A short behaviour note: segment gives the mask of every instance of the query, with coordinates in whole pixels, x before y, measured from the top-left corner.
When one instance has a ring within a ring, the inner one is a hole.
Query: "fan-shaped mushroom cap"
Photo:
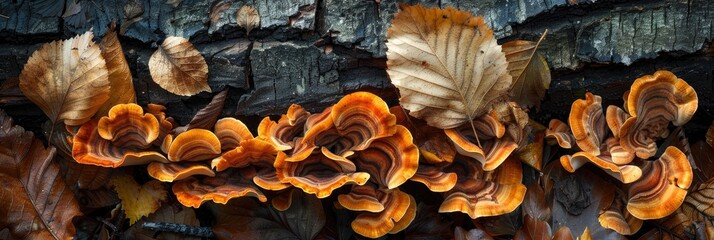
[[[161,162],[168,162],[166,158],[160,153],[152,151],[135,151],[129,148],[121,148],[113,144],[108,140],[103,139],[98,132],[98,118],[87,122],[83,124],[73,138],[72,143],[72,157],[79,163],[115,168],[120,166],[139,165],[145,164],[156,161]]]
[[[626,120],[620,129],[621,144],[626,150],[635,152],[638,157],[645,159],[653,156],[657,150],[655,141],[664,135],[670,122],[677,126],[681,126],[690,120],[697,108],[698,100],[697,95],[693,88],[684,81],[668,71],[658,71],[651,75],[646,75],[635,80],[632,86],[626,103],[631,117]]]
[[[167,134],[169,134],[173,128],[174,125],[176,125],[171,117],[166,117],[165,111],[166,109],[164,106],[156,104],[148,104],[146,108],[145,107],[145,112],[154,115],[159,123],[159,135],[153,145],[160,145]]]
[[[305,135],[298,145],[303,144],[312,145],[325,148],[333,154],[345,157],[349,156],[355,151],[364,150],[369,146],[371,142],[377,139],[390,136],[394,134],[396,130],[396,117],[390,113],[387,105],[382,99],[375,95],[367,92],[357,92],[348,95],[343,98],[331,108],[326,109],[323,113],[310,116],[306,122]],[[326,112],[329,116],[325,116]]]
[[[596,156],[601,154],[600,144],[604,142],[607,133],[605,128],[606,122],[603,112],[601,101],[601,97],[588,92],[586,95],[586,99],[579,99],[573,102],[569,118],[569,123],[572,132],[577,144],[581,150]]]
[[[476,159],[483,165],[483,169],[487,171],[491,171],[497,168],[514,150],[518,148],[518,143],[515,142],[510,134],[506,134],[506,129],[500,122],[488,114],[479,118],[473,122],[480,141],[483,147],[483,149],[476,145],[475,137],[473,133],[473,129],[468,124],[455,129],[448,129],[444,131],[447,136],[454,144],[458,152],[463,155]]]
[[[186,206],[197,208],[204,202],[209,201],[225,204],[231,199],[246,196],[255,197],[262,202],[266,202],[267,198],[253,182],[247,177],[241,176],[250,174],[241,173],[239,169],[231,171],[226,171],[218,173],[215,177],[207,177],[200,180],[194,177],[190,177],[186,179],[178,181],[173,184],[172,189],[179,202]]]
[[[168,150],[168,159],[171,161],[198,161],[215,158],[221,153],[221,147],[220,140],[210,131],[203,129],[191,129],[176,136],[173,140]]]
[[[215,174],[212,169],[204,164],[192,162],[165,163],[157,162],[151,162],[147,167],[147,171],[151,177],[163,182],[172,182],[188,178],[188,177],[196,175],[215,176]]]
[[[394,135],[387,137],[378,139],[372,142],[367,149],[360,151],[356,153],[354,162],[359,169],[370,174],[370,179],[381,187],[385,187],[391,189],[398,187],[409,179],[416,173],[419,162],[419,151],[412,141],[412,136],[406,128],[398,124]]]
[[[629,185],[627,210],[635,217],[645,220],[662,218],[674,212],[683,202],[693,178],[693,174],[691,166],[685,154],[681,152],[677,147],[669,146],[664,152],[660,158],[656,161],[646,162],[643,171],[645,175],[637,181]]]
[[[384,207],[383,211],[376,212],[366,212],[359,214],[351,224],[353,230],[360,235],[371,238],[378,238],[389,233],[396,233],[407,227],[413,220],[416,214],[416,204],[415,200],[412,196],[397,189],[394,189],[382,194],[380,202]]]
[[[574,146],[575,139],[571,131],[569,126],[565,123],[557,119],[552,119],[549,123],[549,125],[545,133],[545,138],[555,139],[561,148],[570,149]]]
[[[356,172],[356,167],[354,163],[348,160],[341,160],[328,158],[320,151],[314,151],[311,155],[304,159],[296,161],[288,161],[286,153],[278,152],[274,165],[276,170],[278,179],[284,183],[288,183],[303,190],[304,192],[317,195],[318,198],[324,198],[329,196],[333,190],[350,183],[361,185],[365,184],[370,177],[369,173],[361,172]]]
[[[565,155],[561,156],[560,161],[563,168],[570,172],[574,172],[586,163],[590,162],[602,169],[607,173],[624,183],[630,183],[640,178],[643,172],[639,167],[632,165],[624,165],[634,159],[634,154],[629,152],[623,151],[619,145],[619,141],[615,138],[608,138],[603,146],[602,154],[596,156],[587,152],[578,152],[572,155]]]
[[[291,186],[286,183],[281,183],[277,177],[275,169],[273,165],[276,158],[277,151],[273,145],[266,141],[255,138],[247,140],[241,142],[239,147],[225,153],[220,157],[213,160],[211,165],[218,171],[223,171],[229,168],[241,168],[250,167],[254,168],[256,172],[253,178],[254,183],[264,189],[273,190],[281,190]]]
[[[292,104],[289,108],[287,114],[282,115],[277,123],[272,121],[266,117],[261,122],[258,128],[258,135],[263,138],[267,139],[271,143],[280,151],[284,151],[292,149],[295,143],[294,139],[304,133],[304,129],[305,123],[310,115],[310,113],[306,111],[300,106],[296,104]]]
[[[613,134],[614,137],[619,138],[619,134],[621,126],[625,123],[624,122],[631,116],[622,109],[613,105],[607,106],[606,115],[606,121],[609,128]]]
[[[615,231],[620,234],[627,235],[631,235],[637,232],[641,228],[643,221],[631,215],[626,209],[626,205],[624,197],[619,194],[616,194],[617,196],[613,198],[613,202],[610,203],[602,209],[598,217],[598,220],[602,227],[614,230]]]
[[[363,186],[357,185],[353,186],[351,190],[348,194],[342,194],[338,196],[338,201],[340,205],[347,209],[355,211],[364,211],[377,213],[382,211],[386,208],[380,201],[380,199],[384,198],[385,192],[377,190],[375,187],[369,184],[361,185]]]
[[[240,142],[250,139],[253,139],[253,135],[245,124],[239,120],[232,118],[228,117],[217,120],[214,126],[214,132],[219,141],[221,145],[222,150],[231,150],[239,146]]]
[[[405,127],[412,133],[415,143],[419,149],[420,155],[426,163],[436,164],[444,162],[448,163],[452,162],[457,152],[455,148],[445,135],[442,129],[429,126],[422,120],[409,116],[406,111],[401,106],[397,105],[389,108],[390,112],[395,115],[397,124]]]
[[[101,118],[98,123],[98,132],[101,137],[112,142],[117,146],[144,149],[150,146],[153,141],[159,136],[159,123],[153,114],[145,114],[142,108],[136,104],[130,103],[128,104],[119,104],[112,107],[107,116]]]
[[[483,172],[478,165],[470,161],[466,161],[460,160],[467,170],[466,174],[458,174],[459,180],[454,188],[446,193],[444,201],[439,208],[439,212],[454,212],[459,211],[467,214],[473,219],[486,216],[493,216],[511,212],[517,208],[524,199],[526,188],[521,182],[522,176],[522,169],[519,161],[509,157],[501,166],[494,171],[488,172]],[[453,166],[454,170],[458,170],[458,166]]]
[[[434,166],[424,165],[420,165],[416,173],[410,180],[422,183],[422,184],[426,185],[429,190],[433,192],[445,192],[450,190],[456,185],[457,179],[457,174],[449,172],[448,173],[443,171],[439,168]]]

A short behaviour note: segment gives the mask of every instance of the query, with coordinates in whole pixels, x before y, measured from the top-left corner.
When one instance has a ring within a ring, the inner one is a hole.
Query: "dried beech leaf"
[[[122,207],[131,224],[133,224],[141,218],[155,212],[161,206],[161,201],[165,201],[167,196],[167,191],[159,181],[153,180],[143,185],[139,185],[133,178],[133,177],[127,174],[118,174],[110,181],[122,202]]]
[[[703,183],[695,190],[690,193],[685,199],[685,203],[691,204],[695,209],[701,212],[709,217],[714,217],[714,178],[713,178]]]
[[[259,203],[251,198],[241,198],[233,201],[226,205],[216,204],[212,205],[213,209],[213,213],[217,216],[217,222],[214,226],[213,229],[217,239],[312,239],[321,231],[325,224],[326,218],[322,204],[319,199],[312,195],[306,194],[294,188],[290,194],[295,194],[292,198],[292,202],[289,208],[284,211],[278,211],[266,205]]]
[[[522,206],[526,214],[533,216],[536,220],[547,221],[550,219],[551,212],[550,205],[547,200],[543,188],[536,181],[527,188],[524,201]]]
[[[208,67],[205,60],[198,50],[186,39],[181,37],[167,37],[150,58],[149,63],[149,68],[153,81],[166,90],[172,93],[183,96],[191,96],[203,91],[211,92],[211,90],[207,82],[208,78]]]
[[[108,77],[111,91],[110,92],[109,98],[99,110],[96,115],[99,116],[105,116],[111,107],[118,104],[135,103],[136,98],[131,73],[123,52],[122,47],[118,39],[115,29],[115,23],[113,22],[112,24],[99,45],[102,55],[106,62],[106,66],[108,73]]]
[[[120,27],[119,33],[124,35],[131,25],[142,20],[143,18],[144,9],[143,4],[141,0],[128,0],[124,6],[123,9],[124,16],[124,20]]]
[[[71,221],[73,217],[80,215],[79,205],[60,173],[59,165],[53,160],[56,152],[54,147],[45,148],[42,142],[34,138],[33,134],[14,124],[10,117],[0,110],[0,183],[2,187],[0,191],[0,229],[9,228],[9,233],[13,238],[22,239],[68,239],[75,236],[75,228]]]
[[[231,7],[232,3],[231,1],[217,1],[211,8],[211,10],[209,15],[210,23],[210,27],[214,29],[216,25],[225,11],[229,9]]]
[[[249,34],[255,27],[259,26],[260,22],[260,17],[258,12],[253,6],[247,5],[243,5],[236,13],[236,21],[238,25],[246,30],[246,34]]]
[[[512,100],[518,102],[521,106],[526,107],[534,106],[539,107],[541,99],[544,97],[546,91],[549,87],[551,79],[550,71],[548,65],[543,56],[537,53],[537,48],[544,38],[547,32],[545,32],[538,42],[534,42],[521,40],[516,40],[508,42],[502,45],[503,50],[506,54],[506,58],[509,63],[508,70],[513,79],[511,90],[512,96]]]
[[[486,25],[481,17],[473,17],[470,13],[452,8],[441,9],[435,8],[427,9],[419,5],[406,7],[396,15],[388,31],[387,71],[392,82],[399,90],[401,95],[400,103],[411,115],[424,120],[431,126],[444,129],[455,128],[489,111],[495,101],[508,94],[512,78],[507,72],[508,63],[490,28]]]
[[[228,90],[224,90],[213,97],[210,103],[196,113],[196,114],[192,119],[186,126],[182,126],[174,129],[174,133],[178,134],[185,131],[196,128],[212,130],[217,120],[223,109],[225,102],[227,96]]]
[[[110,84],[108,80],[108,74],[105,61],[101,54],[101,49],[92,41],[93,35],[91,31],[64,41],[55,41],[44,45],[31,55],[20,76],[20,88],[27,98],[37,105],[50,119],[54,124],[61,120],[67,125],[74,126],[80,125],[89,120],[109,97]]]

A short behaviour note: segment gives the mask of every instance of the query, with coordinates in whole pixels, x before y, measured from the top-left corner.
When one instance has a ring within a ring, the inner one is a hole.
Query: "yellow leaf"
[[[165,201],[167,197],[167,191],[159,181],[153,180],[141,186],[129,175],[125,174],[119,174],[114,177],[111,182],[121,201],[123,210],[130,221],[130,224],[133,224],[141,218],[155,212],[161,206],[161,201]]]
[[[108,77],[111,89],[109,98],[99,110],[96,115],[99,116],[106,116],[112,106],[119,104],[132,103],[136,102],[135,93],[131,73],[123,52],[122,47],[118,39],[115,29],[115,23],[113,23],[105,35],[99,45],[102,55],[105,59],[108,72]]]
[[[507,61],[509,62],[508,70],[513,79],[512,88],[511,86],[512,99],[519,103],[523,107],[538,106],[546,91],[549,87],[551,79],[550,71],[547,63],[543,57],[536,50],[546,35],[547,30],[538,42],[518,40],[513,41],[503,44],[503,50],[506,54]]]
[[[592,240],[592,237],[590,232],[588,228],[586,227],[584,231],[580,237],[579,240]]]
[[[64,41],[55,41],[44,45],[33,53],[24,67],[20,76],[19,86],[24,95],[39,107],[49,117],[52,122],[63,121],[66,125],[75,126],[83,124],[89,120],[109,97],[110,86],[105,61],[98,46],[92,41],[93,35],[91,31]]]
[[[246,34],[249,34],[251,30],[258,26],[260,22],[260,17],[258,11],[253,7],[249,5],[243,5],[236,13],[236,21],[238,25],[246,30]]]
[[[451,8],[441,9],[435,8],[427,9],[419,5],[406,7],[396,15],[388,32],[387,71],[392,82],[400,91],[400,103],[413,116],[425,120],[429,125],[443,129],[455,128],[489,111],[493,103],[507,95],[511,85],[512,78],[507,71],[508,64],[505,56],[493,35],[493,30],[486,25],[481,17],[476,18],[469,13]]]
[[[194,95],[202,91],[210,92],[211,90],[207,83],[208,77],[208,67],[205,60],[198,50],[186,39],[181,37],[168,37],[150,58],[149,63],[149,69],[153,80],[164,89],[172,93],[183,96],[189,96]]]

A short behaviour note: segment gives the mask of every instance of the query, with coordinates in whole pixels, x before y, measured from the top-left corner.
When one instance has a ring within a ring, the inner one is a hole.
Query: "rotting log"
[[[92,28],[98,38],[102,36],[113,19],[123,26],[120,39],[131,68],[139,103],[157,103],[166,105],[170,115],[185,124],[196,111],[209,101],[212,94],[202,93],[192,97],[180,97],[163,90],[151,80],[147,64],[150,56],[164,37],[174,35],[189,38],[204,56],[209,66],[209,83],[214,93],[230,87],[230,98],[224,107],[224,114],[254,119],[258,116],[281,114],[292,103],[300,104],[312,111],[317,111],[335,102],[346,93],[361,90],[376,92],[392,104],[396,103],[397,94],[385,73],[385,35],[393,14],[398,10],[398,1],[390,0],[370,1],[306,0],[272,1],[265,0],[235,1],[211,23],[210,12],[216,1],[183,0],[175,6],[160,0],[125,0],[105,1],[102,5],[80,0],[81,11],[90,21],[71,15],[62,19],[64,5],[58,10],[43,10],[27,0],[0,2],[0,106],[27,128],[36,129],[44,119],[42,112],[25,99],[16,87],[17,77],[30,54],[43,43],[72,36]],[[571,102],[588,91],[603,96],[605,104],[621,104],[621,95],[635,78],[665,68],[689,82],[699,93],[700,109],[687,131],[698,131],[710,123],[714,109],[714,54],[709,49],[714,26],[714,2],[707,0],[636,0],[632,1],[612,0],[487,0],[479,1],[431,0],[407,0],[399,3],[452,6],[480,14],[494,29],[501,42],[516,39],[536,40],[545,29],[550,30],[541,48],[553,71],[553,80],[540,111],[533,111],[532,117],[543,123],[553,117],[565,119]],[[235,11],[246,3],[255,6],[261,17],[260,26],[248,35],[235,24]]]

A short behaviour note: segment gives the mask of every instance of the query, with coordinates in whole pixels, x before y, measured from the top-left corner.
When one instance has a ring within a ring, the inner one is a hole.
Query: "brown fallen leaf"
[[[141,218],[155,212],[161,206],[161,202],[166,200],[167,196],[167,191],[159,181],[153,180],[142,185],[140,185],[128,174],[123,173],[114,176],[110,181],[121,200],[123,210],[132,225]]]
[[[707,144],[709,144],[713,149],[714,147],[714,120],[708,129],[708,130],[706,134],[706,140]]]
[[[489,111],[493,103],[508,94],[512,79],[507,70],[508,65],[505,55],[497,43],[492,30],[484,23],[484,19],[450,7],[445,9],[432,8],[428,9],[418,5],[406,7],[396,14],[388,31],[387,71],[392,82],[400,91],[400,103],[411,115],[424,120],[430,125],[442,129],[454,128],[471,121]]]
[[[243,5],[236,13],[236,21],[238,26],[244,28],[246,31],[247,36],[254,28],[259,26],[260,22],[260,17],[258,11],[253,6],[247,5]]]
[[[155,82],[164,89],[172,93],[183,96],[191,96],[203,91],[212,91],[207,83],[208,77],[208,67],[205,60],[198,50],[185,38],[172,36],[165,39],[161,45],[150,58],[149,63],[150,74]]]
[[[194,240],[199,240],[202,238],[185,235],[179,233],[165,232],[155,232],[142,227],[142,222],[151,222],[168,223],[181,224],[190,226],[199,227],[200,224],[193,209],[178,205],[167,204],[163,206],[158,210],[132,226],[124,233],[124,237],[128,239],[171,239]]]
[[[130,26],[137,22],[142,20],[143,18],[144,9],[142,1],[138,0],[128,0],[124,6],[123,9],[124,16],[124,20],[120,27],[119,33],[123,35],[128,30]]]
[[[14,125],[12,120],[4,111],[0,110],[0,185],[0,202],[0,229],[8,228],[12,238],[23,239],[68,239],[75,236],[75,229],[71,219],[81,214],[78,203],[73,194],[61,175],[59,166],[54,160],[56,151],[54,147],[45,148],[42,142],[34,138],[32,132],[25,131],[22,127]]]
[[[232,1],[218,1],[212,6],[210,11],[209,16],[211,28],[215,28],[216,23],[218,23],[218,22],[225,11],[229,9],[232,5]]]
[[[312,239],[321,231],[325,224],[326,218],[322,204],[318,198],[313,195],[306,194],[299,190],[293,189],[290,194],[296,194],[292,198],[292,202],[289,208],[284,211],[278,211],[266,205],[259,203],[251,198],[239,198],[226,205],[218,204],[211,205],[213,212],[217,219],[213,229],[217,239]]]
[[[197,112],[192,119],[188,124],[184,126],[178,127],[173,130],[174,134],[179,134],[188,130],[196,128],[212,130],[215,124],[223,109],[225,102],[227,96],[228,90],[225,90],[215,95],[212,99],[211,102]]]
[[[108,72],[108,77],[111,91],[108,99],[97,112],[96,116],[105,116],[114,105],[129,103],[136,103],[136,98],[131,73],[123,52],[122,47],[118,39],[116,31],[116,23],[113,22],[99,45],[106,63],[106,67]]]
[[[537,49],[540,44],[547,34],[547,29],[537,43],[535,42],[520,40],[515,40],[502,44],[503,50],[506,54],[506,58],[509,63],[508,68],[510,74],[513,78],[512,87],[511,86],[512,99],[524,107],[534,106],[539,107],[541,100],[545,94],[545,92],[549,87],[551,79],[550,71],[548,65],[543,56],[537,53]]]
[[[101,54],[101,49],[92,41],[93,35],[91,31],[64,41],[55,41],[44,45],[33,53],[21,72],[19,84],[21,91],[47,115],[54,124],[62,120],[66,125],[77,126],[87,122],[109,98],[110,85],[105,61]]]

